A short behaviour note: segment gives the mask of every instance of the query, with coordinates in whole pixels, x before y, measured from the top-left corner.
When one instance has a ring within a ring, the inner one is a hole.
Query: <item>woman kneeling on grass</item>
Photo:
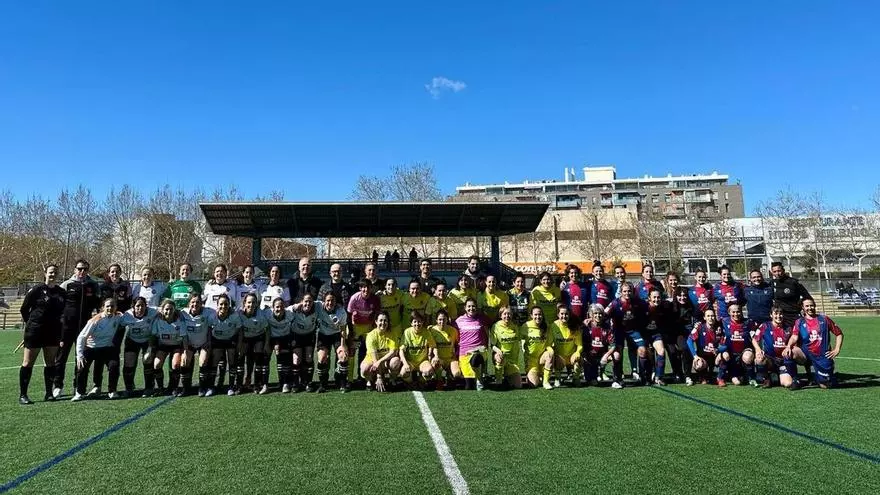
[[[187,344],[186,328],[178,313],[175,303],[170,299],[164,299],[160,305],[159,310],[159,315],[155,320],[153,326],[153,337],[155,344],[154,376],[156,385],[156,394],[162,394],[164,380],[163,369],[166,358],[171,356],[168,390],[163,392],[178,396],[182,392],[179,388],[180,374],[183,358],[183,350]]]
[[[571,381],[573,386],[579,386],[582,377],[581,362],[581,356],[583,349],[582,339],[579,326],[573,329],[574,323],[570,319],[570,313],[568,307],[563,304],[557,304],[557,320],[550,325],[547,338],[547,347],[552,348],[555,355],[553,362],[553,371],[558,372],[566,369],[570,370]],[[560,387],[560,381],[558,373],[553,383],[553,387]],[[548,373],[545,368],[545,384],[548,380]]]
[[[530,309],[530,320],[521,326],[521,333],[525,339],[527,379],[529,386],[539,387],[543,375],[543,388],[548,389],[554,388],[550,382],[550,373],[554,357],[553,349],[546,346],[548,326],[542,308],[535,306]]]
[[[436,346],[436,351],[431,362],[437,381],[437,390],[446,388],[454,389],[456,379],[461,378],[461,372],[458,360],[458,347],[459,337],[458,330],[449,324],[449,317],[446,310],[442,309],[436,313],[436,325],[429,327]],[[446,376],[444,384],[442,374],[445,370]]]
[[[435,354],[436,346],[432,333],[426,328],[424,315],[417,311],[412,311],[410,315],[411,326],[405,330],[399,348],[399,356],[401,360],[401,376],[406,383],[413,385],[417,389],[424,388],[428,380],[433,378],[434,370],[429,358]],[[416,382],[412,384],[414,377]]]
[[[368,382],[374,384],[376,391],[385,392],[387,388],[385,380],[388,375],[392,380],[400,373],[401,361],[397,353],[398,344],[395,339],[390,327],[390,317],[386,311],[381,311],[376,318],[376,328],[369,332],[366,338],[366,356],[361,365],[361,374]]]
[[[100,313],[92,317],[83,328],[76,341],[77,370],[76,383],[76,392],[71,401],[79,401],[83,399],[91,365],[95,363],[96,368],[100,370],[106,365],[108,369],[109,380],[108,389],[109,393],[108,398],[113,399],[117,397],[116,390],[119,378],[119,351],[113,341],[122,316],[116,312],[115,298],[108,298],[103,301]]]
[[[496,383],[499,383],[502,389],[514,388],[519,389],[522,385],[519,363],[522,347],[522,335],[520,330],[513,319],[513,312],[509,306],[503,306],[498,311],[499,320],[493,325],[491,339]]]
[[[153,382],[153,356],[150,350],[153,323],[158,314],[156,310],[149,308],[145,297],[137,297],[134,301],[133,307],[123,315],[121,325],[125,328],[126,336],[124,342],[124,359],[122,374],[127,396],[134,392],[136,369],[139,355],[142,354],[144,389],[143,396],[148,397],[154,393]]]

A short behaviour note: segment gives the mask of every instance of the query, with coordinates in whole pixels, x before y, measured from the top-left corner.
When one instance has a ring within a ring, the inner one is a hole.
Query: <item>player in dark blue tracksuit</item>
[[[760,270],[752,270],[749,275],[750,285],[744,288],[746,302],[748,310],[748,317],[758,325],[769,322],[771,317],[770,313],[774,298],[773,286],[765,281]]]
[[[837,385],[834,373],[834,358],[838,356],[841,350],[843,342],[843,334],[839,327],[828,317],[817,313],[815,303],[812,298],[805,298],[802,302],[804,316],[796,320],[788,346],[793,346],[800,342],[800,346],[813,368],[814,381],[822,388]],[[829,344],[831,334],[835,335],[835,344],[833,350]]]

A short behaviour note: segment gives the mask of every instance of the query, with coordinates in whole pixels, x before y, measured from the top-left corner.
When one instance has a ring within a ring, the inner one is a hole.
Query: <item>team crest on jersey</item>
[[[785,288],[783,292],[786,294],[790,294],[791,290],[789,288]]]

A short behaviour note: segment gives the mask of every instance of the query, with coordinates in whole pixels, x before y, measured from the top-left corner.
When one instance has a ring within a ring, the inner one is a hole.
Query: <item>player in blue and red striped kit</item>
[[[700,383],[707,384],[706,374],[710,372],[713,366],[717,366],[716,375],[716,380],[719,386],[725,386],[724,377],[726,373],[726,365],[721,356],[719,350],[725,343],[725,337],[719,321],[717,320],[713,309],[707,309],[703,314],[703,321],[696,324],[690,334],[687,343],[689,349],[693,357],[692,373],[700,375]]]
[[[613,376],[612,388],[617,389],[622,388],[623,376],[621,349],[617,347],[618,338],[612,326],[611,320],[607,318],[601,305],[594,304],[589,307],[589,318],[583,322],[582,333],[582,339],[585,349],[583,354],[585,381],[592,386],[597,384],[600,371],[604,369],[608,362],[613,362],[612,372]]]
[[[738,304],[741,310],[746,302],[744,287],[740,282],[734,280],[728,267],[723,265],[719,270],[721,281],[715,284],[713,288],[713,294],[715,301],[718,318],[721,319],[729,317],[728,307],[732,304]]]
[[[633,286],[627,282],[623,282],[620,287],[620,296],[611,303],[605,311],[611,318],[613,327],[618,337],[617,346],[622,349],[624,343],[636,350],[638,361],[638,371],[640,377],[647,377],[649,365],[645,343],[641,333],[644,327],[647,310],[646,305],[643,301],[633,296]]]
[[[591,293],[590,283],[582,281],[580,268],[576,265],[568,265],[566,272],[568,280],[561,290],[561,294],[562,302],[568,307],[570,314],[576,321],[580,322],[588,317],[587,310]]]
[[[789,341],[791,337],[791,329],[784,326],[784,311],[779,306],[773,306],[770,313],[771,321],[761,324],[754,334],[752,340],[755,351],[755,359],[757,370],[757,378],[763,388],[769,388],[772,384],[768,372],[776,371],[779,377],[779,383],[784,387],[789,388],[793,386],[797,387],[796,372],[796,361],[806,363],[806,358],[799,347],[789,347]]]
[[[758,385],[755,375],[754,364],[754,353],[752,341],[752,335],[756,328],[754,322],[744,318],[742,309],[739,304],[730,304],[728,308],[730,316],[722,319],[722,325],[725,335],[725,343],[721,348],[722,358],[727,364],[732,383],[736,385],[747,383],[742,379],[748,377],[748,382],[754,386]]]
[[[645,264],[642,268],[642,279],[634,286],[634,296],[643,301],[647,301],[651,290],[659,290],[662,298],[664,295],[665,290],[661,282],[654,278],[654,270],[653,266],[649,264]]]
[[[593,277],[590,294],[590,302],[593,304],[600,304],[603,308],[607,308],[615,297],[616,289],[614,283],[605,279],[604,269],[601,262],[596,261],[593,266],[592,271]]]
[[[650,345],[649,350],[654,359],[654,370],[653,383],[657,385],[665,385],[663,378],[666,356],[665,351],[664,338],[673,326],[672,305],[664,300],[661,291],[657,289],[653,289],[649,292],[644,335]]]
[[[695,283],[688,293],[693,306],[695,315],[702,316],[707,309],[714,309],[714,294],[712,285],[708,283],[707,273],[702,269],[698,269],[694,276]]]
[[[834,358],[838,356],[841,350],[843,342],[843,334],[840,328],[829,317],[817,313],[815,301],[810,297],[802,299],[802,307],[804,315],[795,322],[789,342],[789,347],[795,346],[799,342],[808,362],[812,365],[814,381],[823,389],[836,385],[836,379],[834,369]],[[835,335],[835,344],[833,350],[830,346],[830,334]]]

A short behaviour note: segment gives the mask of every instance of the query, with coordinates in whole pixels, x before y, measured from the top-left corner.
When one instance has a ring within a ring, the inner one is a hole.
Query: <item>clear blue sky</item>
[[[0,167],[7,186],[21,197],[34,193],[53,196],[61,188],[87,182],[101,196],[114,183],[133,182],[148,191],[160,184],[207,187],[234,180],[248,196],[284,185],[289,200],[343,200],[360,173],[383,173],[394,163],[429,161],[436,166],[444,193],[461,184],[562,177],[564,166],[614,163],[620,176],[725,171],[744,184],[747,209],[783,185],[824,190],[827,197],[863,203],[880,181],[880,28],[880,1],[857,1],[462,2],[162,2],[0,2]],[[437,76],[467,85],[446,84],[434,98],[425,87]]]

